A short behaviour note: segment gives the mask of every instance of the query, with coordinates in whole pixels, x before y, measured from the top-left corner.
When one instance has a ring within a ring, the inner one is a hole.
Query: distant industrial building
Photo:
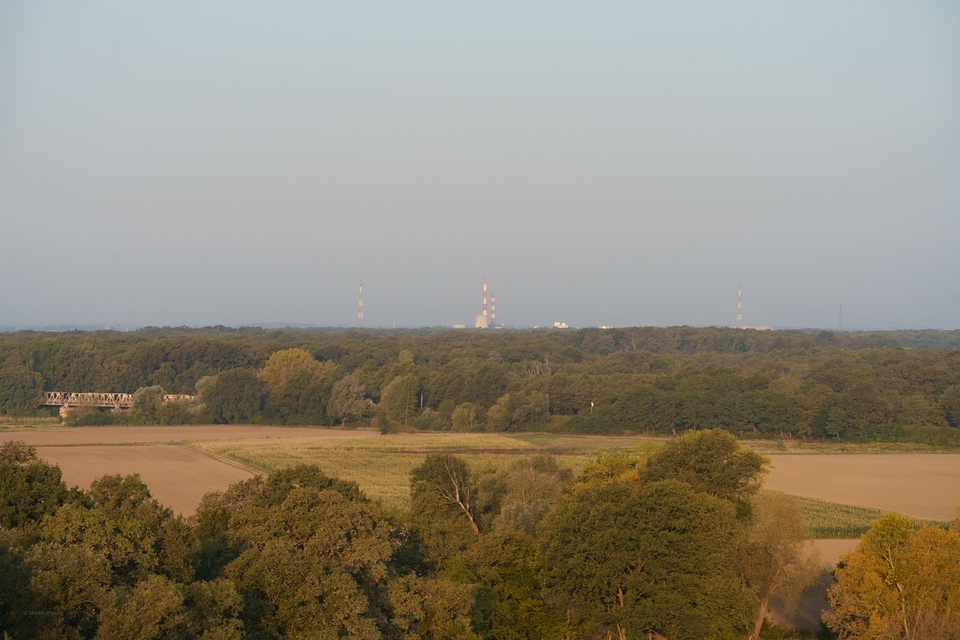
[[[737,319],[736,324],[729,327],[730,328],[745,329],[751,329],[759,331],[766,331],[773,330],[773,328],[769,326],[746,326],[743,324],[742,301],[742,285],[738,284],[737,305]]]
[[[491,296],[490,313],[488,317],[487,296],[487,278],[483,278],[483,291],[482,314],[475,316],[475,328],[497,328],[495,317],[495,294]]]

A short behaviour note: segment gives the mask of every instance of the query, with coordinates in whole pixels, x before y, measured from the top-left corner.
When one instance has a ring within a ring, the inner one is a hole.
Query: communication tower
[[[359,292],[358,315],[358,328],[363,328],[363,282],[364,281],[360,280],[359,285]]]

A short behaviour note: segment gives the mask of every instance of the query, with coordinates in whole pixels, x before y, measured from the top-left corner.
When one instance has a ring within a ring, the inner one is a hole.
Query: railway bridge
[[[60,407],[60,416],[66,416],[70,410],[84,408],[104,408],[120,412],[127,411],[131,408],[133,400],[133,394],[122,393],[76,392],[63,392],[55,391],[44,393],[38,405],[40,407]],[[181,394],[165,394],[161,402],[179,402],[196,399],[196,396]]]

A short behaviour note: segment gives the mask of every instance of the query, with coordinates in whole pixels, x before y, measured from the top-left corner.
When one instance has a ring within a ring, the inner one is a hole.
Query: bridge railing
[[[45,392],[38,406],[83,407],[100,407],[120,409],[130,409],[133,401],[133,394],[119,393],[77,392]],[[172,402],[181,402],[195,399],[196,396],[181,394],[166,394],[163,399],[163,403]]]

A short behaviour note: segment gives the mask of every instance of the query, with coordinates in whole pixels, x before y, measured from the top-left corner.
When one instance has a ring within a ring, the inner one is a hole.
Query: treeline
[[[156,502],[138,476],[103,476],[87,490],[67,489],[57,468],[37,459],[33,449],[12,441],[0,448],[0,626],[5,638],[192,639],[354,638],[358,640],[477,639],[775,638],[785,634],[766,619],[775,598],[796,607],[805,590],[823,578],[819,560],[810,554],[798,503],[786,496],[759,492],[765,459],[740,447],[730,434],[716,429],[683,435],[646,459],[625,454],[602,456],[575,479],[550,456],[519,458],[509,470],[474,469],[458,456],[432,453],[411,473],[410,510],[390,511],[365,497],[356,484],[328,477],[314,466],[297,466],[251,479],[204,497],[195,515],[183,519]],[[957,637],[960,627],[960,519],[948,530],[929,528],[914,532],[909,520],[888,513],[865,537],[859,549],[846,557],[829,596],[834,608],[825,621],[842,638],[865,638],[864,631],[882,629],[890,637]]]
[[[859,440],[917,440],[943,444],[956,442],[960,421],[960,350],[954,349],[960,332],[821,333],[678,327],[571,331],[412,331],[209,329],[147,329],[133,333],[99,332],[55,334],[25,332],[0,335],[0,412],[10,415],[33,415],[40,392],[53,390],[139,393],[137,409],[129,419],[159,423],[254,422],[355,425],[372,421],[383,430],[403,428],[508,431],[560,428],[578,432],[672,434],[690,429],[721,428],[741,436]],[[197,395],[203,400],[189,406],[161,404],[160,392]],[[105,414],[76,415],[74,422],[105,422],[116,418]]]

